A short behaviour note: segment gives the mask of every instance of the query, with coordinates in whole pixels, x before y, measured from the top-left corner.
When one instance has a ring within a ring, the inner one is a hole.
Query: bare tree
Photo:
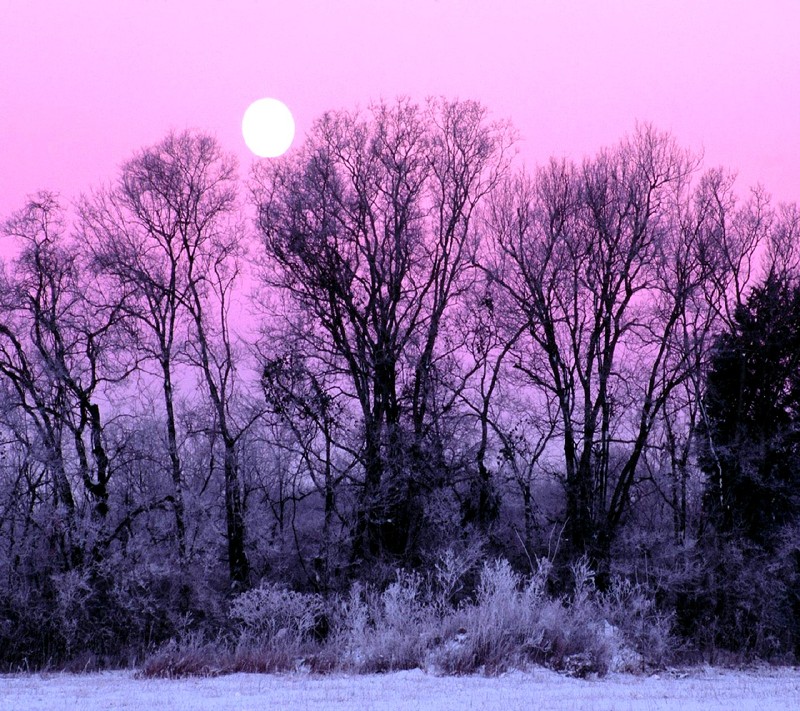
[[[250,574],[245,545],[245,524],[237,448],[239,439],[259,413],[252,413],[248,422],[238,422],[232,409],[235,394],[237,354],[230,322],[231,300],[240,269],[239,261],[243,247],[243,232],[241,223],[233,217],[237,209],[231,175],[219,176],[214,174],[219,157],[215,144],[205,145],[205,138],[200,137],[185,148],[187,160],[201,183],[194,188],[204,195],[205,200],[192,208],[191,219],[193,227],[182,232],[187,261],[188,279],[185,306],[193,322],[189,343],[189,357],[200,369],[214,414],[215,426],[223,445],[223,467],[230,580],[237,586],[247,586]]]
[[[182,477],[175,409],[174,372],[181,342],[182,328],[180,309],[182,293],[186,288],[183,264],[183,246],[179,238],[180,217],[163,204],[168,198],[157,185],[152,185],[148,169],[149,157],[145,151],[123,166],[121,177],[115,186],[84,200],[81,206],[82,228],[87,245],[92,252],[94,268],[107,285],[107,290],[126,294],[126,312],[134,325],[135,347],[146,358],[152,358],[159,366],[166,420],[167,447],[174,490],[174,509],[179,556],[182,560],[186,554],[186,528]]]
[[[336,382],[327,382],[325,373],[311,371],[307,364],[315,360],[299,352],[289,331],[281,349],[270,347],[269,352],[262,354],[262,385],[272,425],[273,443],[298,462],[305,476],[301,478],[305,485],[299,491],[295,490],[279,495],[277,503],[282,509],[288,496],[301,496],[308,490],[317,492],[322,501],[323,513],[320,550],[314,559],[314,570],[308,576],[322,589],[330,586],[336,564],[338,535],[334,528],[344,520],[337,504],[338,495],[347,473],[348,465],[357,459],[357,452],[353,451],[341,405],[332,394]],[[306,568],[305,562],[301,560],[301,567]]]
[[[0,325],[4,346],[0,368],[17,393],[18,403],[33,420],[40,435],[56,485],[57,496],[70,514],[74,516],[75,502],[67,470],[64,436],[69,436],[76,456],[78,475],[93,503],[96,517],[101,521],[108,514],[110,469],[100,405],[102,386],[125,378],[127,371],[124,361],[118,358],[118,339],[122,316],[121,303],[93,303],[87,272],[76,244],[66,236],[62,209],[53,195],[41,192],[5,224],[5,233],[20,240],[20,251],[13,265],[13,273],[3,281],[2,289],[5,322]],[[99,557],[102,540],[101,536],[95,540],[93,555]]]
[[[81,211],[87,240],[92,249],[97,271],[117,290],[127,295],[126,312],[139,326],[138,350],[158,363],[162,383],[179,552],[182,560],[186,553],[186,528],[181,461],[175,410],[175,371],[177,363],[188,359],[200,367],[225,449],[224,466],[228,550],[231,581],[237,585],[244,584],[250,574],[244,547],[244,524],[235,455],[235,438],[229,425],[228,409],[234,373],[228,318],[230,288],[238,272],[236,260],[241,232],[233,217],[237,210],[235,160],[223,153],[214,139],[200,133],[169,134],[160,144],[144,149],[123,166],[119,184],[84,201]],[[218,313],[209,313],[212,300]]]
[[[327,113],[316,123],[304,147],[292,157],[256,168],[255,185],[260,228],[267,257],[265,282],[279,289],[292,308],[305,309],[312,319],[304,338],[320,369],[339,378],[338,396],[355,406],[362,428],[360,459],[364,474],[355,529],[354,557],[358,559],[381,554],[413,555],[418,533],[418,496],[445,468],[434,426],[442,412],[435,405],[437,368],[449,354],[443,346],[442,323],[449,306],[466,286],[476,243],[472,222],[475,207],[503,173],[510,139],[507,125],[488,123],[486,109],[472,102],[430,101],[424,108],[402,99],[395,104],[376,104],[367,115],[343,112]]]
[[[603,566],[607,562],[610,544],[628,508],[639,462],[659,413],[673,392],[692,372],[694,346],[678,338],[689,301],[703,288],[706,279],[700,242],[679,227],[680,206],[685,202],[695,161],[676,147],[671,137],[641,126],[631,138],[580,166],[555,160],[532,179],[524,176],[510,183],[494,204],[492,218],[499,252],[492,276],[503,285],[527,323],[527,334],[516,356],[515,367],[526,374],[531,384],[557,403],[559,417],[557,433],[563,453],[567,535],[574,553],[590,552]]]

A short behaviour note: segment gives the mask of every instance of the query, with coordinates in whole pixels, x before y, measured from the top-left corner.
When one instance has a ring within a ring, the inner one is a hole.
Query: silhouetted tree
[[[305,310],[310,323],[298,342],[319,361],[317,367],[338,377],[337,397],[356,405],[361,428],[360,460],[363,472],[354,537],[355,559],[388,554],[411,557],[418,546],[421,520],[420,497],[448,469],[439,431],[442,413],[449,405],[436,379],[453,370],[444,336],[447,309],[470,282],[471,261],[477,244],[472,224],[475,207],[505,171],[508,127],[487,122],[487,111],[477,103],[433,101],[422,107],[404,99],[395,104],[376,104],[368,114],[329,112],[315,124],[302,149],[288,158],[257,167],[256,190],[260,228],[267,256],[266,283],[279,289],[293,308]]]
[[[705,507],[718,529],[729,534],[741,535],[761,545],[774,545],[777,532],[800,512],[800,354],[800,290],[796,278],[772,271],[763,283],[753,288],[746,301],[735,312],[731,330],[720,335],[715,343],[706,382],[704,402],[707,419],[699,438],[703,451],[702,463],[707,479]]]
[[[129,367],[119,355],[123,309],[120,301],[96,301],[82,252],[66,233],[63,211],[54,195],[41,192],[4,225],[6,234],[19,239],[19,250],[10,275],[1,282],[3,316],[0,328],[3,344],[0,371],[8,379],[17,395],[16,404],[28,414],[39,434],[46,465],[52,471],[57,502],[65,507],[70,521],[75,512],[75,498],[68,470],[74,453],[78,476],[92,502],[95,516],[104,520],[109,510],[109,485],[111,470],[100,406],[103,388],[125,378]],[[98,531],[93,534],[92,556],[102,556],[103,535]]]
[[[553,161],[532,178],[523,176],[512,181],[494,198],[489,222],[497,244],[495,262],[487,267],[525,324],[525,337],[520,339],[512,361],[544,403],[552,401],[558,414],[555,437],[563,451],[566,535],[574,555],[591,554],[600,565],[607,565],[610,544],[629,507],[640,461],[656,422],[673,391],[690,375],[697,343],[679,337],[689,304],[701,293],[708,271],[702,258],[705,242],[703,233],[681,228],[681,213],[688,201],[690,180],[697,163],[676,145],[671,137],[644,126],[619,145],[578,166],[565,161]]]
[[[244,585],[249,576],[239,478],[235,451],[236,441],[228,409],[234,372],[228,318],[230,288],[238,272],[236,261],[242,229],[235,219],[237,182],[235,161],[210,136],[189,132],[171,134],[157,145],[144,149],[124,165],[117,186],[84,201],[81,209],[84,229],[98,273],[105,277],[112,288],[126,294],[126,313],[138,324],[141,337],[135,347],[158,363],[163,391],[179,553],[182,559],[186,552],[186,524],[184,514],[183,481],[175,409],[175,368],[177,360],[190,358],[201,370],[224,449],[223,463],[228,550],[231,582]]]

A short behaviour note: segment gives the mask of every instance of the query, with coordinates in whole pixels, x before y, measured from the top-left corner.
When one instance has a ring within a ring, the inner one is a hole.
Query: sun
[[[268,158],[277,157],[286,152],[292,144],[295,132],[295,124],[290,109],[282,102],[273,98],[263,98],[257,100],[250,105],[244,113],[242,121],[242,131],[245,142],[248,147],[256,156]]]

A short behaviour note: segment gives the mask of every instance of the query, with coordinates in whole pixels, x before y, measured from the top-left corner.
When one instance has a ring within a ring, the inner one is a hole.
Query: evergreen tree
[[[707,377],[705,401],[705,425],[701,430],[702,464],[707,477],[705,509],[719,532],[739,535],[770,548],[780,528],[793,519],[800,503],[800,286],[788,276],[771,271],[765,282],[753,289],[746,303],[737,309],[731,330],[718,336]]]

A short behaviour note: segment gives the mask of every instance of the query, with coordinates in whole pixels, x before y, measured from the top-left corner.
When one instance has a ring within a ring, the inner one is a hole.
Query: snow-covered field
[[[81,675],[45,674],[0,676],[0,711],[108,711],[121,709],[187,711],[260,711],[266,709],[283,709],[295,711],[457,711],[572,711],[591,710],[640,711],[672,710],[771,711],[800,709],[800,670],[765,670],[757,672],[739,672],[699,669],[682,678],[668,673],[650,677],[613,675],[601,680],[576,680],[544,670],[495,677],[438,677],[419,671],[367,676],[324,676],[239,674],[216,678],[173,680],[141,680],[128,671]]]

